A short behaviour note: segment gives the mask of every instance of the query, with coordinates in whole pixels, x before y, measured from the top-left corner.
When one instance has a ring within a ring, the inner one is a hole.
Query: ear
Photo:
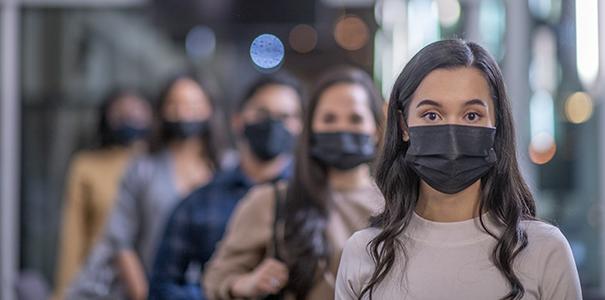
[[[235,113],[231,118],[231,127],[233,132],[238,136],[242,135],[244,126],[242,117],[240,113]]]
[[[404,142],[408,142],[409,140],[409,135],[406,124],[404,115],[402,111],[400,110],[398,110],[398,124],[400,129],[402,130],[403,134],[402,138]]]
[[[374,134],[371,135],[371,138],[375,146],[379,146],[382,140],[381,138],[382,132],[382,130],[377,130],[379,129],[375,130]]]

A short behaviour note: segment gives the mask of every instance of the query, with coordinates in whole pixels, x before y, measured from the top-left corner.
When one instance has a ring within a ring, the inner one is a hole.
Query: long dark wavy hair
[[[322,260],[327,266],[329,255],[336,249],[330,249],[326,237],[326,231],[331,200],[328,193],[328,168],[311,156],[312,136],[312,125],[315,112],[322,94],[332,86],[344,83],[356,84],[364,88],[368,94],[368,102],[374,118],[378,132],[382,133],[383,113],[383,99],[376,89],[369,75],[365,72],[359,69],[351,67],[339,67],[329,71],[321,77],[311,96],[308,106],[305,112],[303,130],[299,138],[295,160],[295,171],[288,185],[284,216],[285,221],[284,248],[289,259],[285,259],[289,269],[289,280],[286,290],[293,293],[297,299],[305,299],[309,291],[315,282],[318,269]]]
[[[222,111],[215,103],[210,93],[195,75],[187,72],[183,72],[173,76],[168,80],[160,91],[159,96],[155,104],[155,119],[156,121],[152,143],[151,152],[157,152],[163,150],[168,145],[170,141],[162,127],[163,120],[162,111],[168,100],[168,96],[176,84],[181,80],[190,80],[198,84],[205,94],[213,110],[213,112],[208,121],[208,129],[203,132],[199,138],[201,139],[204,149],[206,155],[210,164],[211,169],[216,170],[221,169],[222,154],[226,146],[224,127],[225,129]]]
[[[137,90],[133,88],[122,87],[120,88],[116,88],[112,90],[106,95],[104,97],[98,110],[98,118],[97,137],[96,148],[102,149],[110,147],[118,144],[118,140],[115,137],[109,122],[109,112],[113,105],[119,101],[127,97],[134,97],[143,101],[147,106],[149,104],[144,96]]]
[[[460,40],[444,40],[430,44],[418,52],[405,67],[395,82],[390,98],[384,142],[376,167],[376,181],[386,200],[385,210],[372,221],[372,226],[380,229],[379,233],[368,245],[368,250],[375,263],[375,269],[369,281],[360,294],[360,299],[367,293],[372,299],[372,292],[392,269],[397,255],[406,256],[405,245],[398,237],[406,230],[415,209],[419,195],[420,178],[404,160],[409,144],[403,140],[404,132],[407,128],[405,121],[412,96],[423,79],[434,70],[470,67],[478,69],[487,81],[495,107],[497,128],[494,148],[498,158],[496,165],[481,179],[481,197],[478,211],[489,212],[496,223],[503,227],[503,232],[498,236],[486,228],[483,218],[479,218],[483,229],[496,239],[497,243],[492,253],[491,260],[508,281],[510,286],[510,292],[502,299],[521,299],[526,291],[513,268],[513,262],[518,255],[528,244],[527,234],[520,225],[521,221],[535,219],[535,205],[533,197],[520,173],[516,157],[515,134],[510,102],[507,96],[501,72],[496,62],[485,49],[477,44]]]

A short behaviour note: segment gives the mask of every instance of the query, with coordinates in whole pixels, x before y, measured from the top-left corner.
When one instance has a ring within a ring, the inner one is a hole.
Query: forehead
[[[174,82],[174,84],[170,88],[167,95],[163,106],[171,106],[183,104],[190,105],[207,104],[211,104],[209,98],[208,100],[207,95],[201,86],[196,82],[190,79],[186,78],[181,78]]]
[[[440,102],[455,104],[459,102],[462,103],[471,99],[480,99],[486,101],[489,106],[493,108],[493,101],[488,83],[481,71],[473,67],[461,67],[452,69],[438,69],[431,72],[424,78],[414,93],[412,100],[412,106],[416,102],[426,99],[430,99]]]
[[[119,96],[111,105],[109,108],[110,111],[121,110],[126,110],[142,108],[147,108],[148,104],[140,97],[136,95],[132,94],[125,94]]]
[[[243,109],[254,108],[261,108],[275,110],[299,110],[301,105],[300,101],[300,97],[297,91],[290,86],[278,84],[271,84],[266,86],[265,86],[256,91],[245,105]]]
[[[326,89],[320,96],[316,111],[321,111],[328,110],[336,112],[338,111],[345,112],[362,108],[368,108],[369,100],[369,96],[366,90],[360,84],[350,83],[338,83]]]

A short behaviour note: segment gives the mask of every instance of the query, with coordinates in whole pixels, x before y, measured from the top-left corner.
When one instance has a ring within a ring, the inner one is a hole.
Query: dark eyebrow
[[[433,100],[427,99],[426,99],[419,102],[416,107],[418,108],[418,107],[426,105],[431,106],[441,107],[443,106],[439,103]]]
[[[487,108],[488,107],[485,101],[484,101],[480,99],[473,99],[468,101],[463,105],[468,106],[475,105],[479,105]]]
[[[426,99],[419,102],[416,107],[424,106],[426,105],[431,106],[442,107],[442,105],[434,100]],[[488,107],[487,106],[486,102],[480,99],[472,99],[465,102],[464,106],[479,105],[484,107]]]

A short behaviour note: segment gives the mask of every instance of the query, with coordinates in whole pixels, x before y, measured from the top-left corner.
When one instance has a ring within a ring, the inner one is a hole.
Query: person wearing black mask
[[[204,299],[205,292],[201,289],[199,275],[213,252],[216,244],[222,237],[225,227],[234,207],[253,185],[261,183],[278,181],[287,178],[291,171],[291,153],[296,138],[301,130],[302,98],[300,88],[296,80],[284,74],[278,74],[261,78],[252,85],[239,105],[237,111],[232,118],[232,126],[236,136],[236,142],[240,155],[239,165],[233,169],[224,170],[216,175],[212,182],[194,192],[179,204],[170,218],[159,246],[151,277],[149,299]]]
[[[373,222],[372,227],[356,233],[348,242],[343,253],[336,285],[336,298],[346,300],[371,299],[528,299],[571,300],[582,299],[579,278],[569,243],[559,229],[537,219],[534,199],[519,170],[516,154],[514,122],[502,75],[496,62],[482,46],[462,40],[443,40],[427,45],[408,62],[395,82],[388,107],[388,121],[384,144],[376,166],[376,181],[386,199],[386,208]]]
[[[144,153],[148,148],[147,140],[152,121],[152,112],[149,103],[136,91],[129,89],[119,89],[109,93],[103,101],[99,111],[98,140],[95,148],[78,152],[74,157],[71,164],[65,192],[65,202],[63,206],[61,239],[53,299],[63,299],[65,290],[76,275],[93,245],[102,233],[107,217],[113,205],[120,180],[130,159]]]
[[[341,251],[346,241],[355,231],[367,227],[369,216],[380,211],[383,200],[370,175],[370,164],[381,135],[383,101],[366,72],[355,68],[341,67],[329,71],[321,77],[311,98],[304,120],[303,131],[298,142],[294,174],[289,182],[281,182],[275,186],[270,185],[260,186],[249,193],[239,205],[231,219],[226,235],[206,268],[204,276],[204,285],[209,299],[256,299],[269,295],[273,298],[284,299],[333,299],[334,291],[333,285]]]
[[[221,165],[219,156],[221,145],[216,128],[216,118],[219,114],[208,93],[192,75],[179,75],[170,80],[161,91],[156,110],[156,122],[154,138],[152,142],[152,153],[133,162],[126,171],[117,195],[116,204],[108,220],[104,236],[95,247],[84,271],[75,285],[69,298],[104,299],[147,299],[148,287],[147,279],[150,273],[156,247],[169,214],[179,201],[198,187],[207,184]],[[115,271],[105,273],[101,271],[106,264],[118,267]]]

